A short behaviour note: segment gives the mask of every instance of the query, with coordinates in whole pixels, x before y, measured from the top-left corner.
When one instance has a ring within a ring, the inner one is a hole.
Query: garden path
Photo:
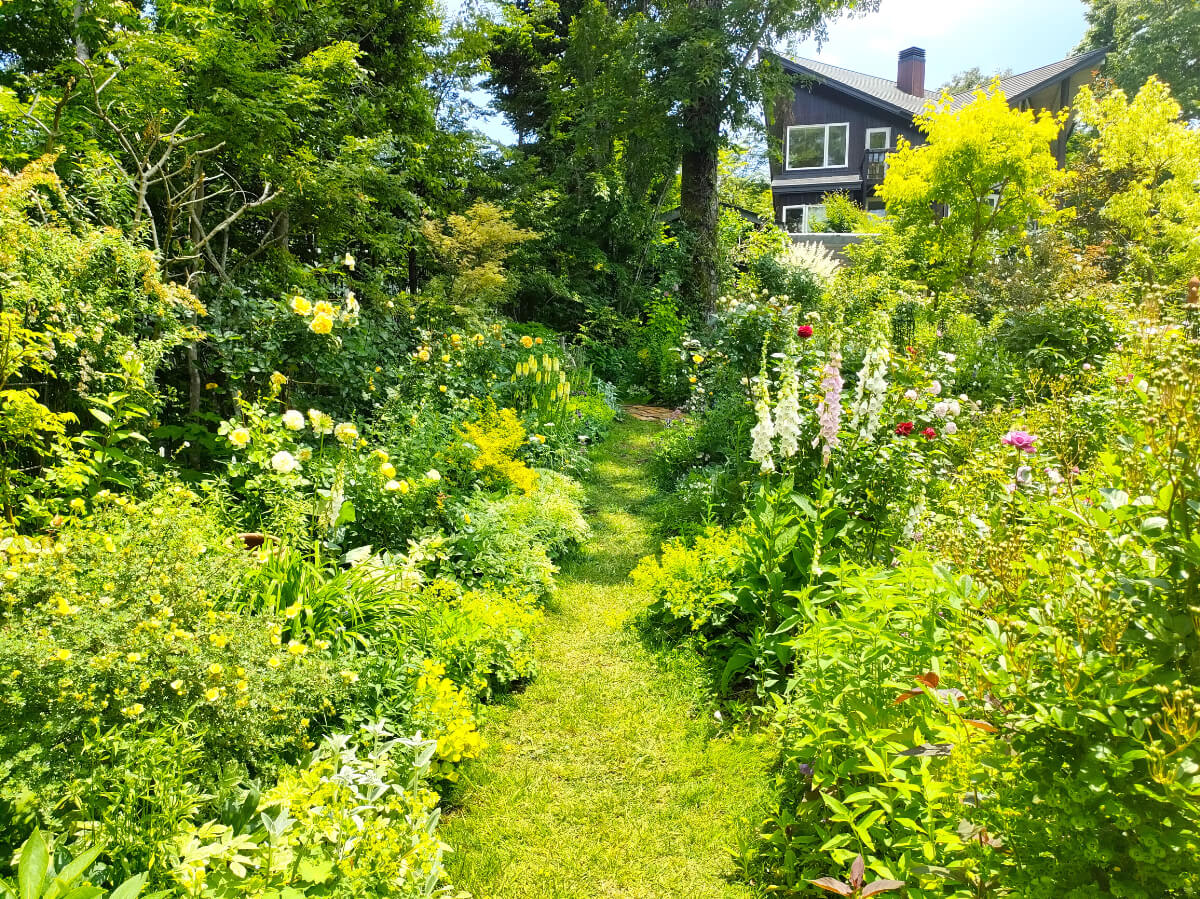
[[[446,816],[443,838],[456,850],[447,859],[451,881],[478,899],[582,899],[618,897],[633,899],[749,899],[752,890],[727,878],[733,866],[727,846],[761,804],[767,779],[765,754],[758,743],[714,735],[710,715],[701,704],[697,673],[679,658],[664,662],[642,644],[627,621],[647,600],[627,576],[640,557],[656,550],[648,509],[654,493],[643,468],[660,423],[631,420],[617,426],[593,452],[593,469],[587,481],[589,511],[595,534],[582,558],[563,565],[556,604],[538,641],[539,675],[527,690],[496,710],[484,730],[490,745],[482,759],[465,769],[460,805]]]

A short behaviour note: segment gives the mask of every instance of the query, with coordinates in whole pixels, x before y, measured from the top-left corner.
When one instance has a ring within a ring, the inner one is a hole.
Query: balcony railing
[[[867,149],[864,155],[860,171],[864,184],[877,184],[883,181],[886,173],[888,155],[896,151],[892,149]]]

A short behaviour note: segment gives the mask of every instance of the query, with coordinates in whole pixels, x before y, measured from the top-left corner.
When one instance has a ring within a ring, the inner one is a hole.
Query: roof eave
[[[1018,93],[1008,97],[1010,102],[1019,102],[1026,99],[1044,88],[1048,85],[1072,77],[1081,71],[1102,61],[1109,52],[1107,48],[1101,48],[1084,55],[1072,66]]]
[[[900,106],[893,104],[839,81],[835,80],[786,58],[770,51],[769,55],[778,60],[784,69],[793,73],[806,76],[856,99],[904,118],[911,119],[919,113]]]

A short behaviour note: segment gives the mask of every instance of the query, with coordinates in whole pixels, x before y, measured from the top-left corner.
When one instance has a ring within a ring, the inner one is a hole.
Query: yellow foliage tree
[[[464,215],[452,214],[440,225],[427,220],[422,224],[422,233],[445,274],[433,280],[423,294],[427,301],[446,303],[456,315],[469,319],[477,319],[503,299],[507,283],[505,262],[517,246],[536,237],[536,233],[515,226],[506,211],[490,203],[476,202]]]
[[[915,121],[928,142],[916,148],[901,138],[898,151],[890,158],[885,179],[877,191],[886,203],[888,213],[906,242],[908,254],[931,288],[945,290],[969,276],[992,254],[1018,243],[1030,221],[1048,222],[1056,214],[1049,198],[1060,177],[1051,147],[1066,120],[1064,115],[1013,109],[995,81],[987,90],[979,89],[970,103],[955,111],[949,94],[929,103]]]

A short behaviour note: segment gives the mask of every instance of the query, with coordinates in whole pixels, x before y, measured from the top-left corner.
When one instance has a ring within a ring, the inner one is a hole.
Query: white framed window
[[[891,146],[891,127],[867,128],[865,134],[866,134],[865,147],[869,150],[878,150],[889,149]]]
[[[866,199],[865,211],[869,214],[881,218],[886,217],[886,208],[883,200],[876,196],[871,196]]]
[[[792,233],[815,233],[816,225],[826,220],[825,208],[824,204],[808,204],[804,205],[783,206],[781,212],[781,223],[785,231]]]
[[[848,163],[848,123],[830,123],[832,124],[791,126],[787,130],[785,156],[785,165],[788,170],[845,167]]]

